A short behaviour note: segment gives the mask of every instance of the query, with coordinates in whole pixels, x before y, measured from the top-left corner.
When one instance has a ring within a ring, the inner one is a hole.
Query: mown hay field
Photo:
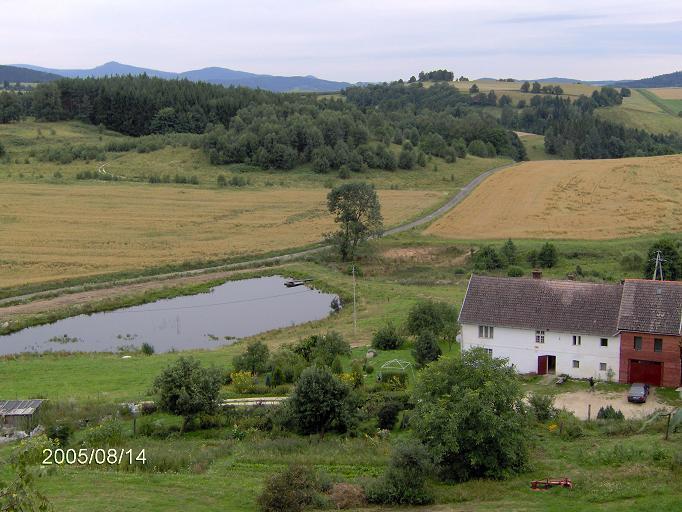
[[[214,190],[198,188],[117,183],[97,183],[61,185],[5,182],[0,189],[0,288],[21,284],[150,267],[187,261],[200,261],[256,254],[314,243],[335,227],[326,209],[326,189],[269,188],[254,190]],[[384,190],[379,193],[386,225],[395,225],[445,199],[444,192]]]
[[[668,88],[650,88],[649,90],[657,96],[662,99],[678,100],[682,100],[682,87],[672,87]]]
[[[473,191],[471,195],[450,213],[429,226],[426,233],[456,239],[546,238],[569,239],[608,239],[666,232],[682,232],[682,155],[660,157],[586,161],[548,161],[528,162],[493,175]]]

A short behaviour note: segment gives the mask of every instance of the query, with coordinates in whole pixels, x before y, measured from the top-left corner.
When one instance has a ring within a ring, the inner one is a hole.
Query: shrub
[[[580,421],[572,413],[561,412],[558,414],[557,421],[559,424],[559,433],[562,439],[569,440],[578,439],[584,435],[584,430]]]
[[[267,366],[268,371],[272,372],[273,380],[273,385],[277,386],[284,383],[292,383],[296,381],[306,366],[306,361],[301,355],[288,348],[281,348],[270,355]]]
[[[300,433],[305,434],[318,433],[322,438],[328,430],[345,431],[350,422],[351,410],[352,406],[349,387],[343,383],[324,366],[312,366],[303,371],[289,401],[293,417]]]
[[[233,366],[236,371],[248,371],[254,374],[258,374],[262,373],[266,370],[269,356],[269,350],[266,344],[259,340],[253,340],[248,343],[246,350],[243,353],[238,355],[233,358]]]
[[[123,426],[121,422],[117,420],[110,420],[85,430],[82,441],[83,447],[96,448],[118,446],[123,442]]]
[[[196,360],[192,358],[180,357],[177,361],[166,368],[154,381],[153,391],[159,395],[158,405],[161,410],[174,414],[182,416],[184,420],[182,430],[199,414],[211,414],[216,410],[218,403],[218,397],[222,380],[222,372],[216,368],[205,368]]]
[[[608,405],[608,406],[600,408],[597,414],[597,419],[608,420],[624,420],[624,414],[619,410],[614,409],[612,405]]]
[[[551,242],[546,242],[541,248],[537,255],[539,265],[544,268],[550,268],[556,266],[558,259],[558,252],[555,246]]]
[[[223,188],[227,186],[227,180],[223,174],[217,176],[217,185],[219,188]]]
[[[489,156],[489,152],[488,148],[484,142],[478,139],[475,139],[469,143],[467,148],[467,152],[472,155],[480,157],[484,157],[484,158]]]
[[[442,352],[435,337],[434,333],[429,330],[424,330],[417,336],[412,354],[418,367],[422,367],[433,361],[437,360],[440,356]]]
[[[263,489],[258,498],[259,509],[263,512],[297,512],[312,504],[317,494],[318,486],[316,477],[312,470],[304,466],[293,465],[282,471],[274,474],[267,478]]]
[[[337,509],[355,509],[363,507],[366,503],[366,499],[364,491],[360,486],[353,484],[342,482],[333,485],[329,494],[331,500]]]
[[[367,500],[371,503],[402,505],[425,505],[433,502],[434,498],[425,487],[426,481],[431,469],[431,457],[424,445],[415,441],[411,440],[397,445],[393,452],[387,469],[384,475],[370,483],[366,489]]]
[[[231,378],[232,384],[235,389],[238,393],[246,393],[248,389],[252,387],[254,383],[254,378],[251,372],[247,371],[239,371],[231,373]]]
[[[557,411],[554,405],[554,398],[552,395],[536,393],[530,393],[528,400],[530,408],[536,419],[540,422],[545,422],[555,417]]]
[[[639,271],[643,268],[644,259],[641,254],[635,251],[630,251],[622,255],[620,262],[621,266],[625,270],[635,271]]]
[[[491,271],[502,268],[505,264],[495,248],[491,246],[485,246],[476,253],[474,259],[474,267],[479,270]]]
[[[510,277],[521,277],[524,275],[524,271],[521,267],[515,266],[510,266],[507,271],[507,275]]]
[[[400,405],[396,402],[388,402],[383,405],[379,410],[377,414],[378,421],[378,425],[380,429],[392,430],[394,427],[401,409]]]
[[[454,340],[459,330],[459,326],[457,322],[457,312],[455,308],[444,302],[429,300],[425,300],[416,303],[410,310],[406,324],[406,329],[408,333],[415,336],[419,336],[423,331],[431,331],[434,335],[442,337],[447,341]]]
[[[323,335],[313,335],[301,341],[293,347],[293,351],[301,355],[304,359],[310,363],[319,363],[330,367],[337,356],[349,356],[351,351],[349,343],[344,339],[342,335],[334,331],[330,331]]]
[[[147,342],[144,342],[141,347],[141,352],[145,355],[151,356],[155,353],[155,349],[154,346]]]
[[[372,341],[372,346],[377,349],[384,350],[394,350],[400,348],[403,344],[405,340],[396,327],[392,323],[388,323],[374,333]]]
[[[47,435],[49,439],[58,440],[60,447],[65,447],[72,434],[72,429],[70,425],[66,424],[56,424],[48,427],[47,430]]]

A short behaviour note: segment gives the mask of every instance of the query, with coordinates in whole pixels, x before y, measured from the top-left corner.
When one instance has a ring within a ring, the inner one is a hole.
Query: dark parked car
[[[638,403],[645,403],[649,394],[649,385],[640,383],[633,383],[630,388],[628,392],[628,401]]]

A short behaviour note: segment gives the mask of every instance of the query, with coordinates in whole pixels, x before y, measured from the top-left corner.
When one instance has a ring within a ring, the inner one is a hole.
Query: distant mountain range
[[[0,65],[0,82],[8,81],[13,84],[18,83],[40,83],[58,79],[61,77],[55,74],[23,67]]]
[[[16,67],[56,75],[53,79],[61,77],[77,78],[110,76],[119,75],[139,75],[144,74],[165,79],[187,79],[193,81],[200,81],[227,86],[231,85],[265,89],[275,92],[331,92],[338,91],[352,85],[346,82],[339,82],[320,79],[313,76],[280,76],[257,74],[217,67],[212,67],[178,73],[162,71],[154,69],[131,66],[113,61],[90,69],[64,69],[48,68],[27,64],[17,64]]]
[[[654,76],[655,77],[646,78],[638,80],[624,81],[618,81],[613,84],[616,86],[637,88],[660,87],[682,87],[682,71],[677,71],[672,73]]]

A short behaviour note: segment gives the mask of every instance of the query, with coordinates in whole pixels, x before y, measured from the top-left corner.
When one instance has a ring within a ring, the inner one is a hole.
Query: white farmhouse
[[[619,307],[624,287],[618,284],[599,284],[570,281],[542,280],[536,274],[535,279],[490,277],[473,275],[470,279],[459,319],[462,326],[462,348],[483,347],[493,356],[508,358],[520,373],[567,374],[576,378],[592,378],[619,381],[620,341],[618,327]]]

